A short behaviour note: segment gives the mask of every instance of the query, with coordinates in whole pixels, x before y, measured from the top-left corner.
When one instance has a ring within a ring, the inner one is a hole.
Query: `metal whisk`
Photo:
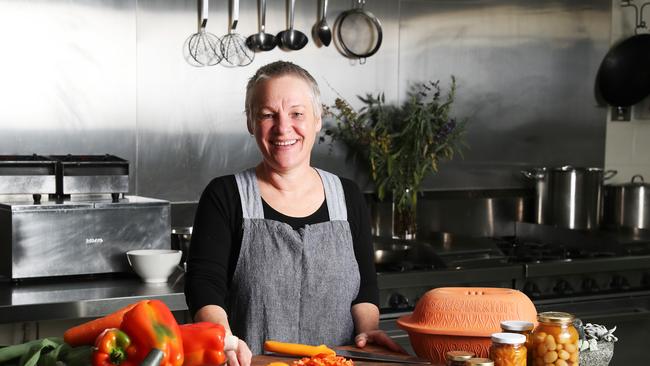
[[[253,60],[255,56],[255,52],[246,46],[246,38],[236,32],[236,29],[238,21],[239,11],[239,0],[232,0],[231,17],[232,22],[229,31],[229,33],[223,36],[220,43],[220,50],[224,61],[224,65],[229,66],[245,66],[250,64]]]
[[[198,32],[191,35],[186,41],[184,47],[185,59],[190,65],[199,67],[206,66],[212,66],[218,64],[222,59],[220,48],[220,37],[206,31],[208,16],[209,0],[198,0],[198,11],[199,27]]]

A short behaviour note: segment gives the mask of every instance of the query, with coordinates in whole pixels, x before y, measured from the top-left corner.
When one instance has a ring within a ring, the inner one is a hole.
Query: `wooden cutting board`
[[[271,362],[284,362],[291,365],[293,361],[300,359],[300,357],[296,357],[294,358],[286,356],[262,355],[258,355],[253,357],[251,366],[265,366]],[[403,356],[406,360],[411,356],[390,351],[384,348],[372,345],[368,345],[364,348],[360,349],[354,346],[346,346],[336,347],[335,349],[364,351],[373,353],[398,356]],[[384,362],[354,360],[355,366],[377,366],[400,365],[404,365],[415,366],[412,364],[407,364]]]

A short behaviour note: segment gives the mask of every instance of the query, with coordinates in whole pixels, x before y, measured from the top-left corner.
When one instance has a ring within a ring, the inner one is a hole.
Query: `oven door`
[[[644,360],[642,351],[650,346],[650,291],[640,291],[632,293],[606,295],[600,296],[593,296],[569,297],[561,299],[534,301],[538,312],[551,311],[562,311],[574,314],[582,320],[584,324],[589,323],[601,324],[610,329],[616,326],[615,334],[619,340],[615,345],[613,358],[609,366],[624,366],[636,364]]]

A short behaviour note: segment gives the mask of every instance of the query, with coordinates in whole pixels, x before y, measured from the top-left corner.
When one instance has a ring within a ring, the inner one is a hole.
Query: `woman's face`
[[[316,136],[321,127],[321,119],[315,117],[311,90],[306,81],[294,76],[287,75],[262,81],[255,89],[253,96],[253,132],[266,164],[276,171],[285,172],[298,167],[309,166],[310,156]]]

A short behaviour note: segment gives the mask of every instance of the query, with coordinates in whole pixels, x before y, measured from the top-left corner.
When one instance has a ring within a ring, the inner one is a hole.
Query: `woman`
[[[222,324],[242,339],[239,350],[228,355],[230,366],[249,366],[252,354],[262,353],[263,340],[270,339],[287,342],[335,346],[354,342],[360,348],[370,342],[401,350],[386,334],[378,329],[378,296],[368,214],[363,197],[354,183],[310,166],[311,151],[321,126],[321,103],[317,83],[307,71],[291,63],[279,61],[260,68],[247,84],[246,103],[247,126],[262,154],[262,161],[256,167],[237,174],[214,179],[203,192],[196,215],[189,258],[185,293],[194,321],[208,321]]]

